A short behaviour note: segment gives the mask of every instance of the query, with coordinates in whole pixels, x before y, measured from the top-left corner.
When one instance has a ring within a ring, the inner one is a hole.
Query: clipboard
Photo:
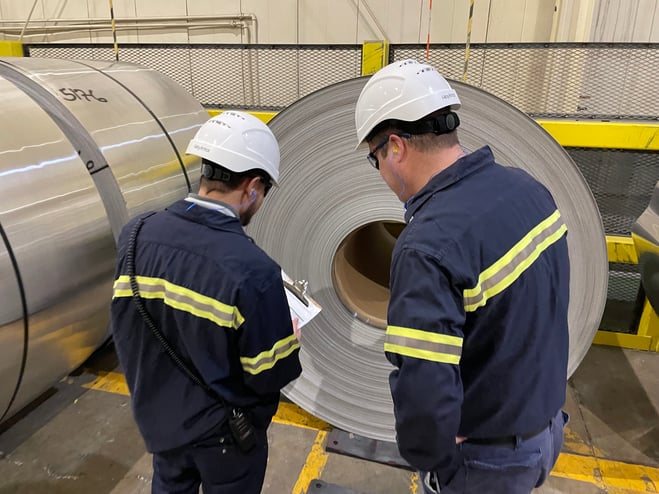
[[[302,328],[305,325],[321,312],[322,308],[318,302],[313,299],[308,292],[308,282],[304,280],[292,280],[282,269],[282,275],[285,291],[291,315],[291,319],[298,318],[298,328]]]

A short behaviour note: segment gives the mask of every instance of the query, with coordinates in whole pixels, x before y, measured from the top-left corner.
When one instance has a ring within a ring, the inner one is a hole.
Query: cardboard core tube
[[[335,254],[332,265],[332,274],[333,284],[338,297],[350,312],[364,322],[385,330],[389,295],[389,283],[391,256],[397,238],[405,225],[401,223],[391,222],[373,222],[360,227],[348,235],[341,243]]]

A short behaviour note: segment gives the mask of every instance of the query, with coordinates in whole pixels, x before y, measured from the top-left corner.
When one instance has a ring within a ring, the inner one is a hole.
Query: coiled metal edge
[[[366,150],[355,150],[354,106],[367,77],[362,77],[323,88],[299,100],[278,114],[269,124],[280,142],[282,158],[280,188],[272,193],[247,230],[258,244],[276,260],[291,277],[308,280],[310,291],[323,307],[321,314],[303,329],[301,357],[303,375],[283,390],[287,397],[314,415],[341,429],[378,440],[393,441],[395,437],[393,411],[387,376],[393,368],[384,357],[382,320],[372,316],[382,315],[376,306],[383,301],[367,299],[382,297],[377,285],[389,273],[388,254],[393,243],[386,234],[395,235],[396,223],[403,222],[403,206],[365,159]],[[489,144],[499,164],[523,168],[546,185],[553,195],[568,227],[571,274],[569,321],[570,338],[569,375],[574,372],[589,348],[603,313],[607,290],[607,257],[604,232],[597,206],[587,185],[576,166],[561,146],[528,116],[496,97],[474,87],[451,81],[461,100],[459,138],[467,152]],[[345,245],[368,267],[361,270],[345,259]],[[366,286],[361,298],[359,289],[349,292],[353,286]]]

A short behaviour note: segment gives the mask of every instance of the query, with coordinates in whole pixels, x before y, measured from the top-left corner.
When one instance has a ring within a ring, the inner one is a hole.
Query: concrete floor
[[[81,370],[63,380],[0,435],[0,494],[138,494],[150,492],[151,458],[146,452],[131,415],[128,396],[110,345],[96,354]],[[552,475],[538,493],[618,494],[659,491],[659,354],[599,346],[593,346],[570,382],[566,408],[571,415],[565,446]],[[406,470],[325,451],[325,445],[332,428],[290,403],[284,401],[269,432],[271,449],[263,493],[275,494],[348,493],[373,494],[421,493],[416,475]]]

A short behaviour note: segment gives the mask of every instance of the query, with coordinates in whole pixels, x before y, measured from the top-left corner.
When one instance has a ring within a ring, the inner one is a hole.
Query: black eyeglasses
[[[389,141],[390,135],[388,135],[370,152],[368,153],[367,158],[369,162],[375,169],[379,170],[379,161],[375,154]]]
[[[379,170],[379,160],[375,155],[389,140],[392,135],[396,135],[399,137],[408,139],[412,137],[412,134],[406,133],[397,134],[393,133],[385,137],[372,151],[368,153],[367,158],[369,162],[375,169]]]

